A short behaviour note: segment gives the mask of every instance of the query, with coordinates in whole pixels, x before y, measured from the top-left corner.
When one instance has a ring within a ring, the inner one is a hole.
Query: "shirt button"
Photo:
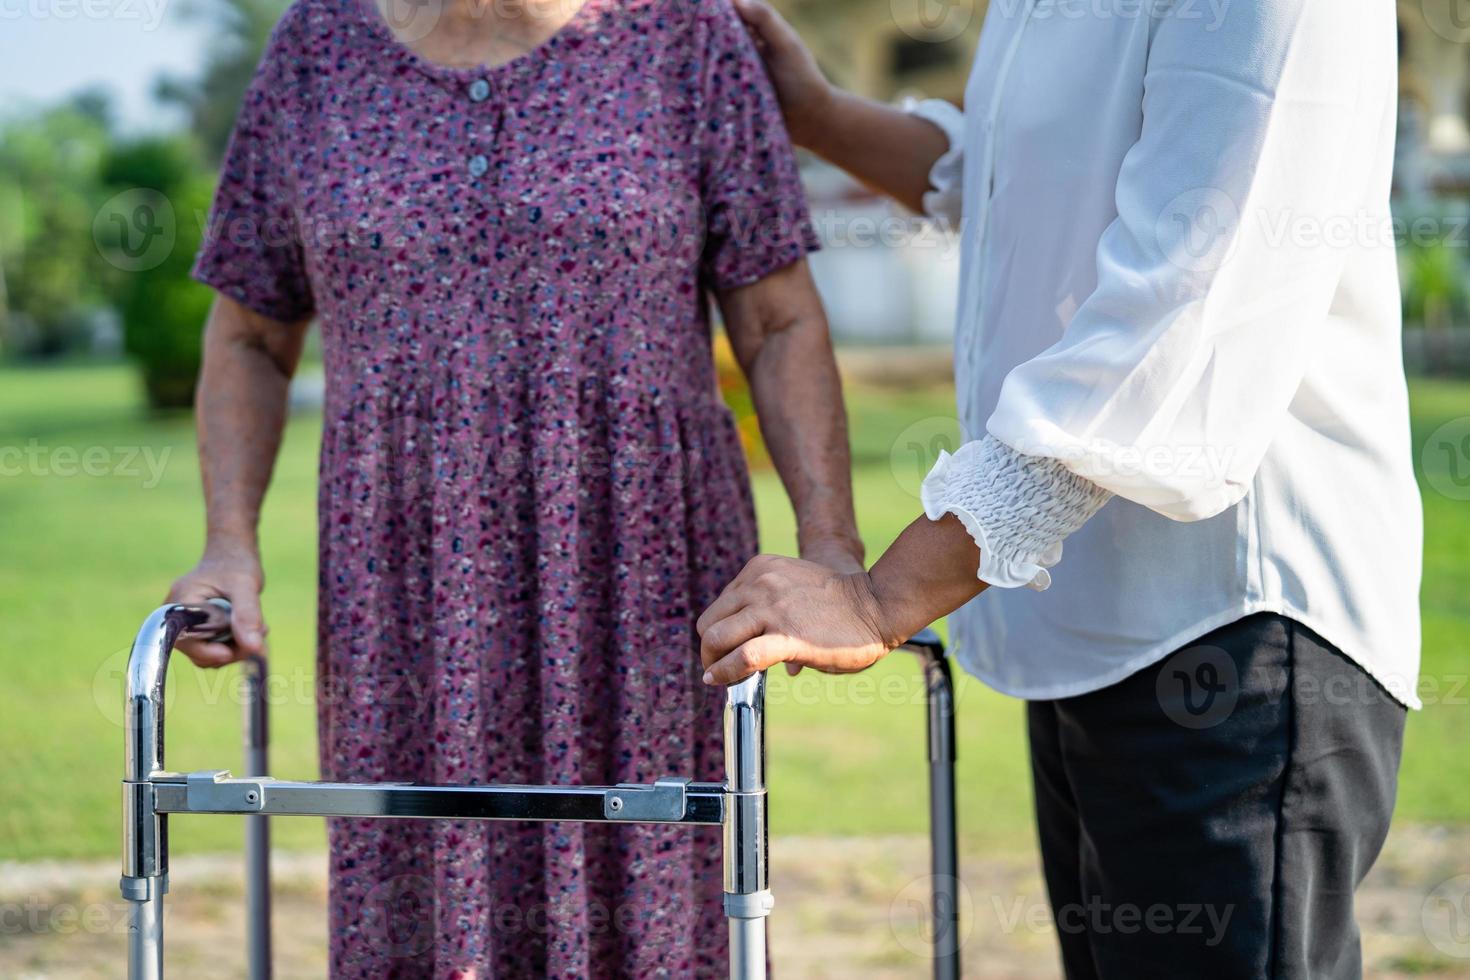
[[[482,78],[474,80],[470,85],[468,91],[469,98],[475,102],[483,102],[489,97],[491,89],[488,80]]]
[[[488,171],[489,163],[486,156],[477,154],[471,157],[468,164],[469,173],[476,178],[483,176]]]

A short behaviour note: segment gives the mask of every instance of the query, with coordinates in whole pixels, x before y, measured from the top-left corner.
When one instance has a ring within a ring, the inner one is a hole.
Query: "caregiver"
[[[841,570],[862,570],[851,502],[845,417],[825,319],[804,259],[815,242],[779,109],[752,43],[728,0],[451,3],[379,10],[348,0],[297,0],[275,30],[237,120],[196,275],[220,293],[207,326],[197,412],[208,522],[204,559],[172,589],[174,601],[230,598],[240,650],[200,643],[183,647],[196,664],[215,666],[263,645],[257,520],[285,423],[288,385],[311,317],[320,322],[326,382],[320,481],[319,735],[324,779],[442,784],[647,782],[671,772],[719,779],[721,694],[700,684],[694,618],[756,550],[756,527],[740,438],[716,386],[707,295],[714,292],[798,520],[802,554]],[[344,978],[713,977],[726,973],[719,828],[329,820],[331,975]]]
[[[924,512],[867,573],[844,574],[793,559],[756,558],[700,620],[709,681],[726,683],[774,663],[859,670],[931,620],[954,609],[962,663],[995,688],[1026,699],[1038,828],[1045,875],[1068,978],[1349,978],[1362,972],[1352,893],[1380,851],[1392,811],[1406,709],[1417,705],[1421,521],[1411,457],[1389,200],[1396,106],[1395,8],[1372,0],[1251,0],[1210,16],[1198,3],[991,2],[963,107],[927,102],[908,114],[831,89],[790,27],[758,0],[740,4],[768,62],[794,139],[904,203],[959,222],[962,267],[955,360],[965,445],[939,460],[922,487]]]

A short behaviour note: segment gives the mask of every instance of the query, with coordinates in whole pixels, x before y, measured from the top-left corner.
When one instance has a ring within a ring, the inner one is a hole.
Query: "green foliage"
[[[101,180],[110,197],[100,216],[113,220],[99,223],[97,233],[103,254],[113,259],[111,295],[123,320],[125,349],[139,364],[148,401],[154,408],[175,408],[190,405],[201,356],[201,332],[213,297],[209,289],[190,280],[190,270],[201,239],[211,191],[194,143],[184,136],[147,138],[115,146],[101,167]]]
[[[1470,314],[1470,293],[1467,289],[1467,278],[1470,274],[1465,262],[1464,249],[1451,244],[1440,237],[1421,243],[1411,236],[1399,244],[1399,256],[1402,284],[1403,314],[1406,325],[1434,329],[1448,329]]]
[[[197,1],[184,9],[189,16],[208,22],[211,42],[199,80],[162,79],[156,89],[160,100],[182,106],[191,118],[191,127],[209,164],[217,163],[224,153],[244,92],[251,79],[271,31],[286,7],[286,0],[217,0],[204,4]]]
[[[10,121],[0,131],[0,348],[13,355],[33,357],[55,356],[74,348],[82,341],[82,325],[103,299],[95,277],[96,248],[92,240],[93,193],[99,164],[106,153],[108,136],[105,116],[93,97],[82,98],[29,118]]]

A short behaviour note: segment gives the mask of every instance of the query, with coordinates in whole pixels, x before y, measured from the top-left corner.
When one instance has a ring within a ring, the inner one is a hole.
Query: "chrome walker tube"
[[[959,887],[955,777],[955,705],[952,676],[942,641],[933,630],[925,629],[903,646],[920,657],[927,693],[926,708],[927,714],[931,848],[931,915],[933,974],[935,980],[960,980]]]
[[[167,844],[167,816],[156,809],[153,778],[164,769],[164,685],[169,658],[178,640],[189,635],[224,640],[229,638],[229,608],[221,603],[194,607],[179,605],[164,606],[149,616],[136,636],[126,668],[124,718],[125,756],[123,786],[123,855],[120,891],[128,906],[129,980],[161,980],[163,972],[163,897],[168,889]]]
[[[247,933],[250,980],[269,980],[271,973],[269,815],[295,815],[662,823],[722,826],[724,841],[724,910],[729,921],[731,980],[763,980],[766,976],[766,920],[774,905],[768,877],[768,813],[764,740],[765,677],[761,674],[728,688],[724,712],[725,782],[719,784],[664,777],[654,783],[611,786],[433,786],[282,781],[268,777],[267,662],[258,656],[244,661],[244,776],[237,779],[224,770],[174,774],[164,766],[164,683],[171,652],[181,638],[229,642],[230,605],[218,599],[202,606],[166,605],[149,616],[134,640],[126,674],[122,874],[119,888],[128,905],[128,980],[163,980],[163,897],[168,890],[168,818],[171,813],[225,813],[246,815],[246,863]],[[958,980],[958,874],[955,844],[953,690],[940,638],[928,629],[904,645],[923,661],[928,703],[933,892],[934,976],[939,980]]]
[[[768,880],[768,836],[764,741],[764,675],[757,675],[728,688],[724,717],[724,739],[729,807],[724,825],[724,908],[729,924],[731,977],[766,976],[766,922],[774,903]]]
[[[247,907],[246,930],[249,980],[270,980],[272,950],[269,816],[263,815],[246,816],[245,839],[246,899]],[[243,707],[244,772],[245,777],[266,777],[268,773],[268,703],[265,687],[268,676],[268,666],[264,655],[254,655],[243,661],[245,692]]]

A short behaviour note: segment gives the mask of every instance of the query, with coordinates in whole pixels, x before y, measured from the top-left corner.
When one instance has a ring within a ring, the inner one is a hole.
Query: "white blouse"
[[[1224,6],[1156,0],[992,0],[961,113],[946,103],[923,102],[912,110],[946,130],[952,146],[934,167],[926,209],[959,224],[963,260],[955,355],[961,420],[972,442],[940,460],[922,489],[926,514],[956,513],[982,547],[980,577],[1004,588],[988,591],[955,615],[961,662],[998,690],[1035,700],[1071,696],[1114,683],[1219,626],[1261,610],[1285,614],[1324,636],[1404,703],[1417,707],[1421,509],[1411,465],[1407,396],[1401,361],[1399,295],[1389,204],[1397,92],[1394,6],[1372,0],[1275,0]]]

